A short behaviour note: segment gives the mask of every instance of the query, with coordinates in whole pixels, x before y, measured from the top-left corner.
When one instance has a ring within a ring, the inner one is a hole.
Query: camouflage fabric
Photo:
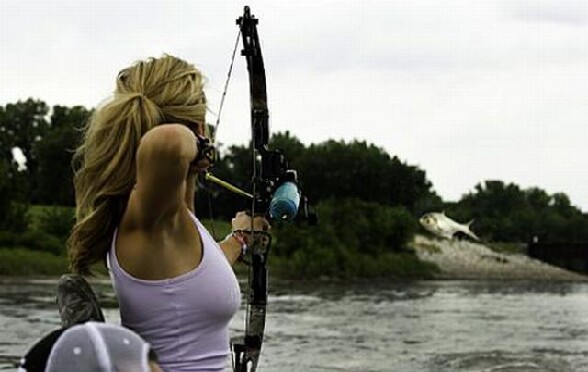
[[[90,320],[104,322],[105,318],[97,300],[96,295],[86,280],[81,275],[67,274],[61,277],[58,283],[57,290],[57,303],[63,328],[68,328],[74,325],[86,322]]]

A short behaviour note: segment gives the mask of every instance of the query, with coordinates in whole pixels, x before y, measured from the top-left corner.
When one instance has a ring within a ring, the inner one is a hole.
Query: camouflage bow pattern
[[[250,85],[252,148],[254,156],[258,155],[262,158],[260,166],[254,165],[253,176],[253,186],[251,212],[252,216],[259,214],[266,214],[280,174],[286,170],[285,158],[277,151],[268,151],[269,131],[269,112],[267,106],[266,81],[264,64],[257,32],[257,26],[258,20],[251,15],[249,7],[245,7],[243,16],[237,19],[243,43],[242,55],[246,58]],[[244,261],[249,265],[247,311],[244,337],[237,342],[233,342],[234,362],[234,372],[256,371],[259,359],[264,335],[266,314],[268,274],[266,263],[271,244],[271,236],[264,234],[254,234],[253,243],[249,245],[245,253]]]
[[[204,179],[215,183],[252,200],[250,211],[251,216],[263,215],[271,219],[284,221],[293,219],[297,215],[299,207],[305,218],[308,214],[306,198],[302,197],[298,188],[296,171],[288,168],[287,160],[280,150],[269,149],[269,114],[267,103],[265,68],[257,32],[258,19],[251,15],[249,7],[245,6],[243,15],[236,20],[243,45],[242,54],[246,59],[249,77],[251,116],[253,171],[252,180],[253,188],[250,194],[208,173],[204,174]],[[252,372],[256,370],[261,352],[265,328],[268,280],[267,259],[272,240],[267,232],[254,232],[244,252],[243,262],[249,266],[247,308],[244,337],[231,339],[234,361],[234,372]],[[220,120],[220,115],[232,69],[232,61],[230,68],[213,135],[216,135]],[[253,231],[253,218],[250,230]],[[233,62],[237,45],[233,54]]]

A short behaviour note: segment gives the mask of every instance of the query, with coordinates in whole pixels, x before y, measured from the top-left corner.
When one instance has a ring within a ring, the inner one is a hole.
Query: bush
[[[408,247],[416,229],[416,221],[405,208],[384,206],[355,199],[326,201],[318,206],[319,225],[315,227],[308,227],[286,224],[275,226],[274,256],[269,264],[281,274],[291,278],[310,278],[317,277],[340,278],[375,277],[426,277],[435,267],[421,263]]]
[[[56,237],[42,231],[28,231],[18,237],[14,245],[24,247],[34,251],[44,252],[59,256],[65,252],[64,244]]]
[[[374,256],[392,252],[402,252],[407,250],[407,244],[412,238],[416,230],[416,221],[404,207],[391,207],[354,199],[345,199],[343,200],[333,200],[322,203],[316,208],[320,219],[319,225],[314,227],[306,227],[293,224],[285,224],[276,226],[275,230],[276,236],[275,252],[279,255],[289,256],[300,249],[309,244],[309,240],[315,241],[321,246],[332,250],[344,244],[346,250],[356,251],[358,253]]]
[[[7,249],[22,248],[30,250],[48,253],[54,255],[61,255],[64,251],[64,243],[54,236],[45,232],[36,230],[32,230],[21,234],[14,233],[9,231],[0,231],[0,247]]]
[[[0,276],[13,275],[25,276],[32,275],[49,275],[54,276],[62,274],[68,271],[68,267],[67,259],[62,256],[57,256],[44,252],[34,252],[23,248],[5,249],[0,249]]]
[[[65,242],[71,231],[75,222],[74,209],[67,207],[48,207],[43,209],[37,218],[37,229],[55,236],[59,238],[61,241]]]
[[[417,256],[409,253],[391,253],[376,257],[365,255],[356,255],[343,252],[337,259],[338,253],[319,248],[312,254],[302,250],[296,253],[291,257],[271,257],[269,261],[271,272],[284,279],[312,279],[316,278],[325,279],[390,278],[405,279],[432,279],[439,268],[432,263],[420,261]]]
[[[0,231],[0,247],[13,247],[17,244],[19,234],[16,233],[11,231]]]
[[[0,223],[0,229],[5,230],[17,232],[21,232],[25,231],[28,225],[28,220],[27,213],[28,207],[26,204],[13,202],[9,202],[2,214],[3,219]]]

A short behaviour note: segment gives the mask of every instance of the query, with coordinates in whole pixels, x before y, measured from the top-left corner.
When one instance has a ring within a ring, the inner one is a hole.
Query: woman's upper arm
[[[196,157],[197,153],[195,136],[188,128],[179,124],[165,124],[154,128],[145,134],[141,140],[136,156],[136,186],[129,201],[129,207],[134,212],[136,218],[143,224],[157,223],[161,218],[176,211],[185,204],[186,178],[190,162]]]

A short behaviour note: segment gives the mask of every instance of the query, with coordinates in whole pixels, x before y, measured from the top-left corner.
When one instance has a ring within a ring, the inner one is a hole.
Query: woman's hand
[[[236,216],[231,220],[232,230],[235,231],[251,231],[252,224],[254,231],[267,231],[270,229],[270,225],[268,221],[264,217],[260,216],[256,216],[253,220],[253,224],[252,223],[252,218],[247,212],[241,211],[236,213]]]
[[[203,171],[207,169],[211,166],[210,161],[206,159],[202,159],[195,162],[190,163],[188,170],[188,176],[194,176]]]
[[[248,246],[249,246],[253,243],[251,231],[252,225],[253,225],[254,236],[259,239],[257,242],[263,244],[269,243],[270,239],[268,232],[270,229],[270,224],[264,217],[258,216],[252,219],[252,217],[245,212],[238,212],[231,221],[232,227],[232,233],[227,236],[224,240],[219,243],[229,262],[232,265],[240,259],[245,252]]]
[[[196,155],[194,161],[191,162],[189,166],[188,174],[195,174],[200,171],[208,169],[212,164],[214,162],[215,152],[216,151],[214,146],[209,139],[204,136],[195,133],[196,151]]]
[[[245,212],[243,211],[237,213],[235,217],[231,220],[232,230],[234,235],[238,238],[242,239],[245,244],[250,244],[251,235],[251,231],[252,225],[254,233],[259,232],[267,233],[271,228],[270,224],[265,218],[261,216],[257,216],[253,218],[253,222],[251,216]]]

